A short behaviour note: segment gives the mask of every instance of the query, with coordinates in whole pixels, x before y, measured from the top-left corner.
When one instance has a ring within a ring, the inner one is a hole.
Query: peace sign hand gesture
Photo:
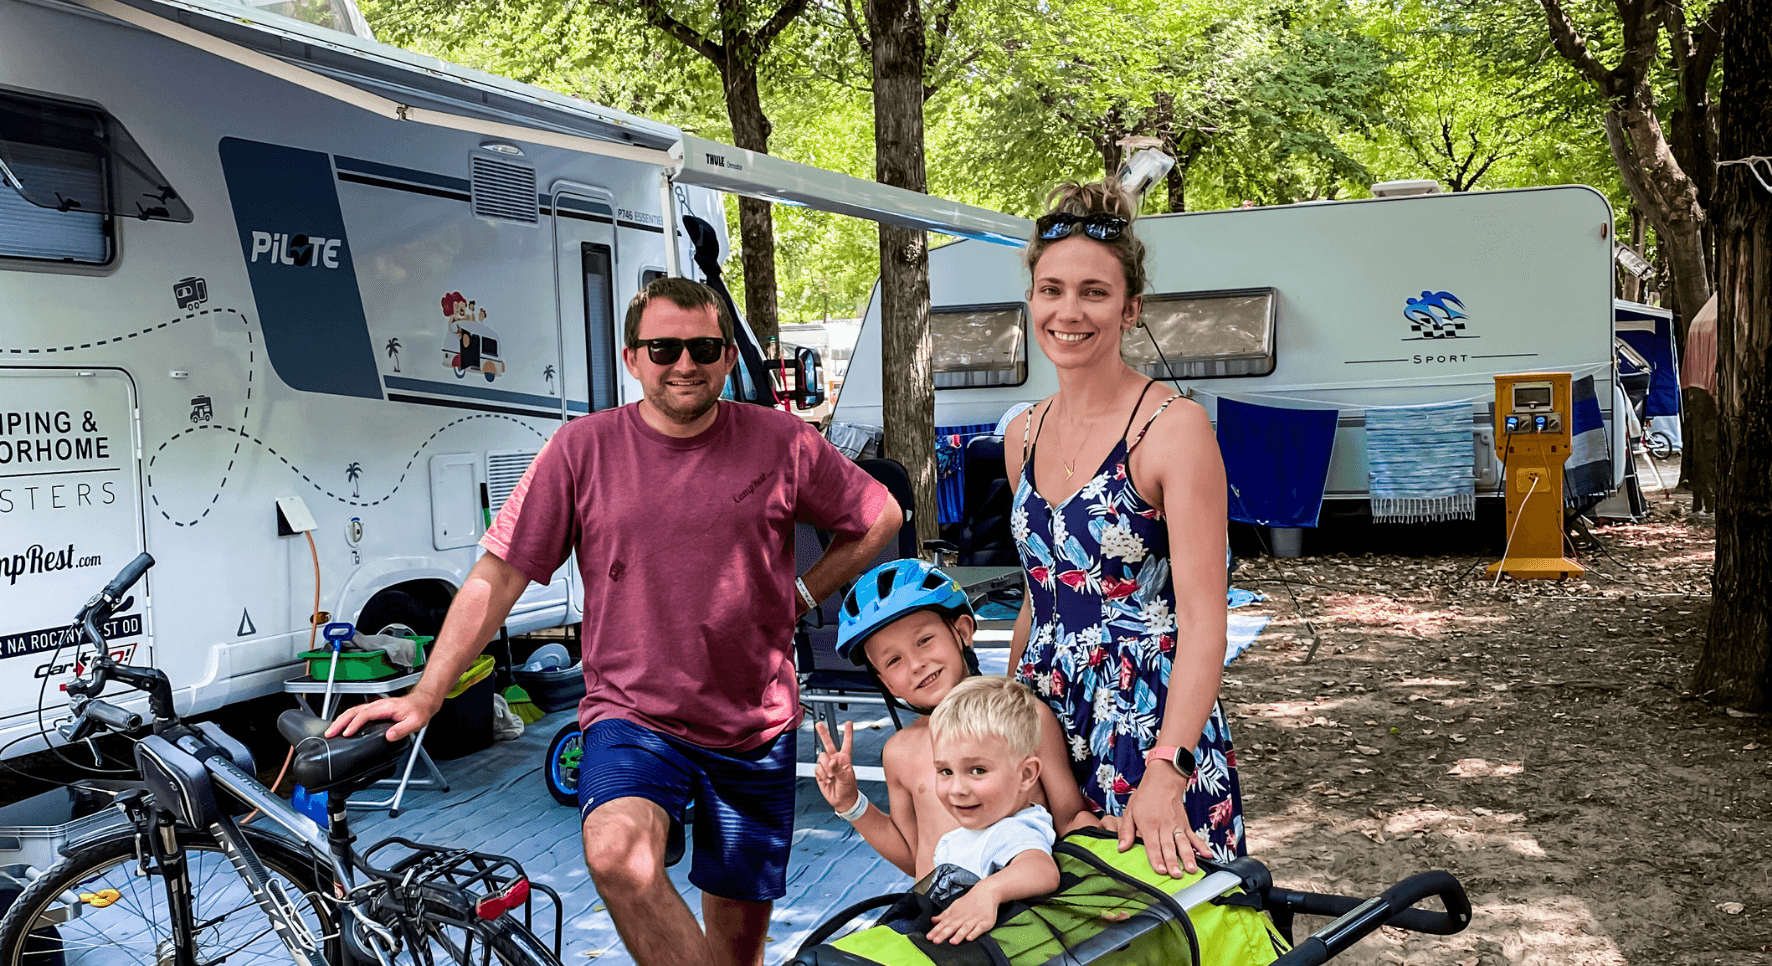
[[[838,813],[846,812],[855,805],[859,794],[852,761],[853,737],[853,721],[844,721],[844,738],[840,748],[835,745],[825,722],[816,722],[815,729],[822,746],[815,769],[815,779],[822,795]]]

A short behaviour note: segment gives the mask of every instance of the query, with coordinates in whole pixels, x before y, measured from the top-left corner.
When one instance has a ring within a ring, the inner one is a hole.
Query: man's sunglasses
[[[719,362],[728,343],[724,339],[715,337],[704,337],[686,340],[675,338],[662,338],[639,340],[646,349],[652,362],[657,365],[666,366],[676,363],[684,349],[688,349],[690,358],[695,364],[707,365]]]
[[[1082,216],[1060,212],[1044,215],[1035,222],[1039,239],[1050,241],[1062,239],[1071,236],[1080,226],[1084,235],[1097,241],[1110,242],[1120,238],[1128,224],[1126,219],[1106,213],[1099,213]]]

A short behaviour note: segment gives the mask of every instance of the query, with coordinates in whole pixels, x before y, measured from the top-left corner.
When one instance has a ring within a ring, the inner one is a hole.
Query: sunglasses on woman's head
[[[1119,239],[1128,224],[1128,220],[1105,212],[1082,216],[1059,212],[1045,215],[1036,221],[1037,237],[1049,241],[1063,239],[1073,234],[1079,226],[1086,236],[1097,241],[1110,242]]]
[[[715,337],[704,337],[686,340],[675,338],[662,338],[639,340],[646,349],[653,364],[664,366],[675,364],[686,347],[689,352],[690,359],[696,364],[707,365],[718,362],[721,358],[727,343],[724,339]]]

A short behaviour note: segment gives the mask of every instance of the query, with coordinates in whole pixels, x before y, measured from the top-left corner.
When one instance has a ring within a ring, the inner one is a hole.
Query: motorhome
[[[53,722],[75,660],[63,630],[97,579],[145,549],[159,561],[106,633],[123,657],[167,671],[184,714],[280,691],[319,620],[432,631],[477,556],[476,541],[541,446],[565,420],[637,399],[639,386],[620,366],[621,306],[657,275],[716,276],[727,252],[723,192],[1008,243],[1026,229],[1020,220],[691,137],[672,127],[376,43],[349,0],[318,4],[217,0],[0,0],[0,290],[8,309],[0,336],[0,738],[7,757],[42,747],[41,722]],[[577,621],[581,597],[572,565],[524,593],[506,626],[513,633]],[[728,391],[744,401],[774,403],[759,345],[740,325],[741,364]]]
[[[189,712],[279,690],[317,610],[376,629],[395,623],[430,632],[472,563],[486,521],[561,420],[633,399],[638,389],[619,364],[619,307],[667,263],[657,165],[379,118],[334,99],[78,5],[0,1],[0,289],[9,308],[0,339],[0,654],[0,742],[35,730],[38,704],[59,705],[57,684],[77,655],[59,648],[62,628],[97,579],[145,548],[161,560],[110,634],[121,653],[169,672]],[[377,90],[502,120],[519,110],[578,135],[661,150],[678,140],[673,128],[549,96],[259,10],[254,28],[186,9],[208,33]],[[571,567],[525,593],[508,626],[516,632],[577,620]],[[685,188],[672,201],[724,230],[719,198],[704,188]],[[315,551],[290,525],[305,508]]]
[[[1217,399],[1226,398],[1285,408],[1336,408],[1340,415],[1325,497],[1351,505],[1368,498],[1364,425],[1366,408],[1471,401],[1472,441],[1479,496],[1498,496],[1501,469],[1493,446],[1493,375],[1520,371],[1563,371],[1592,376],[1608,428],[1613,420],[1612,212],[1603,195],[1574,186],[1512,191],[1421,195],[1145,217],[1135,226],[1148,251],[1142,328],[1126,339],[1124,358],[1152,376],[1168,379],[1215,415]],[[937,426],[989,426],[1017,404],[1042,399],[1057,389],[1055,369],[1031,343],[1026,300],[1030,279],[1020,250],[964,239],[932,250],[929,264]],[[880,307],[875,291],[832,418],[838,423],[866,427],[881,425]],[[1620,434],[1613,434],[1617,479],[1623,466]]]

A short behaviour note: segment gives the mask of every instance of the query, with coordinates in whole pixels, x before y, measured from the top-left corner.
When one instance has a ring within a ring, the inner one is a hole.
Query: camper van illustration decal
[[[1417,339],[1472,338],[1476,336],[1464,336],[1466,314],[1464,303],[1451,293],[1444,291],[1422,291],[1419,298],[1407,298],[1403,313]]]
[[[451,369],[458,380],[470,372],[479,372],[489,383],[506,370],[505,363],[500,359],[498,334],[484,323],[487,313],[457,290],[444,295],[441,300],[442,311],[448,322],[448,331],[442,349],[444,365]]]
[[[207,287],[205,278],[191,276],[174,283],[173,292],[177,306],[181,310],[193,309],[207,301]]]

